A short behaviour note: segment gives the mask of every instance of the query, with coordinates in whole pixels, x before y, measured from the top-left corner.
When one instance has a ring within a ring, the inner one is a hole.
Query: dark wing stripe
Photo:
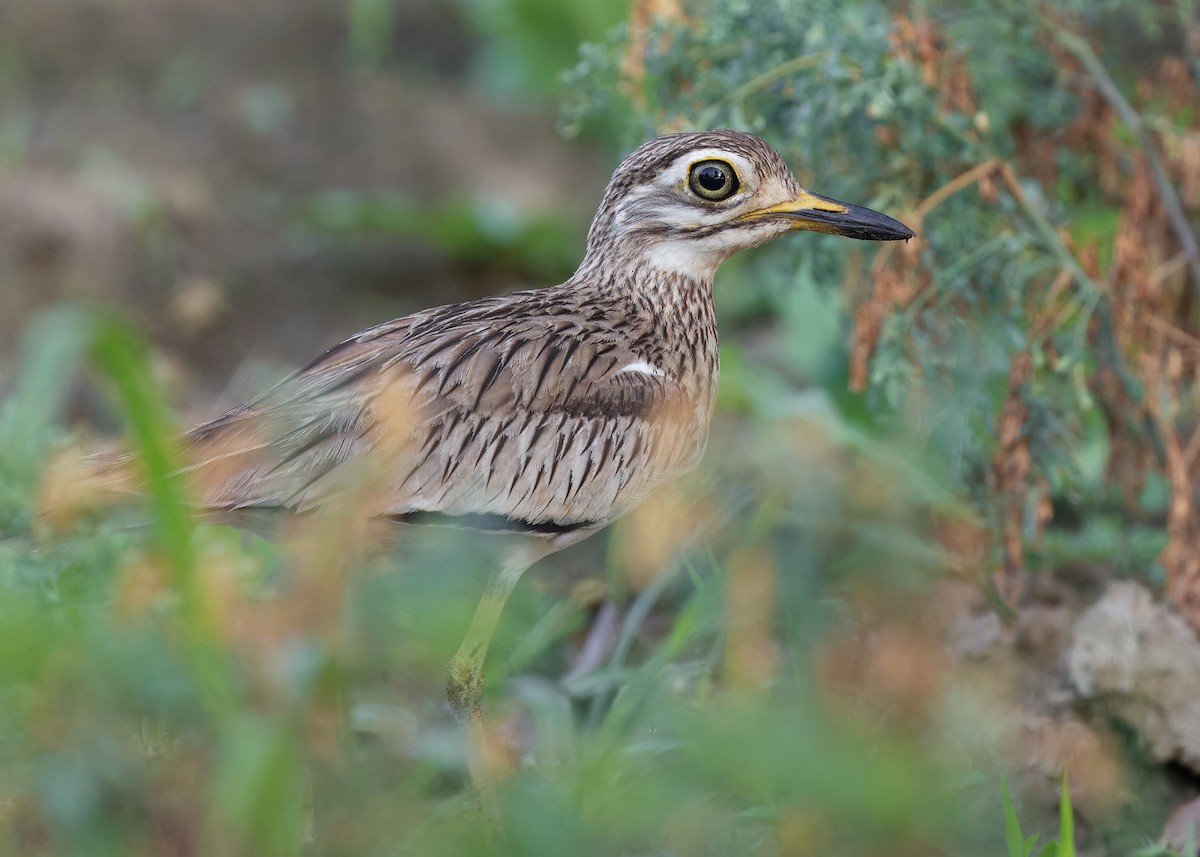
[[[478,410],[479,407],[488,391],[497,380],[504,368],[504,360],[502,355],[496,354],[493,365],[485,378],[479,385],[475,400],[472,406],[472,410]]]
[[[487,532],[520,532],[550,535],[563,534],[593,527],[599,524],[595,521],[581,521],[560,523],[552,520],[540,521],[529,521],[511,518],[503,515],[482,513],[452,514],[430,511],[415,511],[388,516],[389,520],[403,524],[460,527]]]
[[[472,356],[487,344],[486,340],[479,338],[478,340],[466,348],[444,367],[441,372],[441,383],[439,387],[439,395],[446,392],[447,386],[460,368],[467,363]],[[452,339],[449,343],[441,346],[425,358],[427,360],[435,354],[439,354],[458,342]],[[432,367],[426,367],[425,371],[429,372]]]
[[[539,352],[538,359],[541,359],[547,350],[553,349],[553,354],[545,358],[536,384],[530,397],[530,402],[536,401],[554,362],[556,357],[561,353],[561,349],[556,340],[548,340],[546,344]]]

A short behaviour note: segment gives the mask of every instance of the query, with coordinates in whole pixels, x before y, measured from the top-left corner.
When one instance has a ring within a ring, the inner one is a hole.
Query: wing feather
[[[365,476],[383,482],[369,512],[399,520],[418,520],[428,512],[469,520],[497,518],[549,532],[608,523],[660,482],[687,468],[704,438],[684,390],[670,377],[617,369],[645,360],[630,348],[617,314],[547,311],[565,297],[552,288],[430,310],[368,330],[341,343],[260,398],[195,429],[187,438],[206,507],[222,509],[278,507],[304,512],[332,503]],[[679,434],[698,434],[681,445]]]

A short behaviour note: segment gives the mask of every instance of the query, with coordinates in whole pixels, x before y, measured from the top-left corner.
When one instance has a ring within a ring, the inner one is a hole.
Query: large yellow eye
[[[698,162],[692,166],[689,176],[689,189],[706,201],[719,202],[727,199],[739,190],[740,184],[735,170],[727,161],[712,159]]]

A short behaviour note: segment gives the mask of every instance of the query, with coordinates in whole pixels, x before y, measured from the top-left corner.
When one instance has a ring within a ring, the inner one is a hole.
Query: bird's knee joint
[[[462,721],[480,709],[483,687],[483,679],[482,666],[476,661],[456,655],[447,666],[447,695],[449,703],[456,716]]]

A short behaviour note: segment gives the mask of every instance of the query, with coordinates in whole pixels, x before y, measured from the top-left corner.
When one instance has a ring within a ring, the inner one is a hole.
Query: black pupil
[[[725,172],[719,167],[710,165],[701,168],[697,175],[697,180],[701,187],[709,191],[720,191],[726,186],[727,180]]]

